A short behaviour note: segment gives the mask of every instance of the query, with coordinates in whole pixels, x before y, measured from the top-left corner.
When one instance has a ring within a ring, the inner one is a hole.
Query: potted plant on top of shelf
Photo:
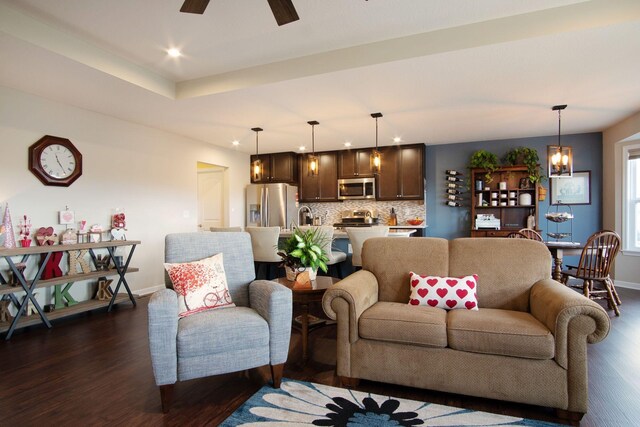
[[[492,182],[493,178],[491,174],[499,167],[499,163],[498,159],[496,155],[486,150],[481,149],[473,153],[470,159],[469,166],[471,168],[481,168],[486,170],[485,177],[486,183]]]
[[[528,178],[531,183],[538,186],[539,196],[539,200],[543,201],[546,197],[546,190],[541,183],[547,178],[543,174],[538,153],[535,149],[527,147],[518,147],[507,152],[503,158],[504,164],[512,166],[522,164],[526,166],[529,174]]]
[[[284,267],[289,280],[294,281],[297,274],[303,271],[308,271],[311,280],[315,280],[318,268],[325,272],[329,271],[327,267],[328,257],[322,248],[327,244],[329,239],[323,234],[319,228],[311,228],[304,231],[297,227],[295,227],[291,236],[278,245],[278,254],[282,259],[280,266]]]

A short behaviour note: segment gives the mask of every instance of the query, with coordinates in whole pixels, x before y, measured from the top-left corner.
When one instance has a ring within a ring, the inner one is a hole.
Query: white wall
[[[637,137],[640,132],[640,112],[603,131],[603,224],[605,229],[613,229],[621,235],[623,231],[622,212],[622,203],[623,199],[622,188],[623,179],[622,174],[622,148],[629,140]],[[614,277],[615,275],[616,284],[640,289],[640,256],[622,252],[616,259]]]
[[[11,89],[0,87],[0,202],[2,213],[6,201],[10,205],[14,228],[23,214],[30,215],[35,228],[52,225],[58,231],[65,227],[57,224],[57,212],[66,206],[75,211],[76,219],[86,219],[89,224],[110,225],[110,216],[115,208],[124,208],[127,219],[127,237],[131,240],[141,240],[142,244],[137,247],[131,265],[140,268],[140,272],[127,276],[132,290],[143,290],[163,284],[164,237],[167,233],[197,231],[197,161],[227,167],[228,188],[227,219],[229,225],[243,225],[244,213],[244,190],[249,180],[247,169],[250,160],[247,154],[221,148],[166,132],[51,101]],[[83,155],[83,175],[68,188],[46,187],[28,170],[28,147],[46,134],[69,138]],[[72,295],[84,299],[81,290],[87,285],[74,286]],[[0,268],[5,269],[4,262],[0,262]]]

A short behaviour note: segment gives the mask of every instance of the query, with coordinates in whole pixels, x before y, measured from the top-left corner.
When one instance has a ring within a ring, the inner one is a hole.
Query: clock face
[[[40,154],[40,164],[44,172],[52,178],[57,179],[62,179],[71,175],[76,167],[76,160],[70,149],[59,144],[48,145]]]
[[[59,186],[69,186],[82,175],[82,155],[69,139],[46,135],[29,147],[29,169],[44,185]]]

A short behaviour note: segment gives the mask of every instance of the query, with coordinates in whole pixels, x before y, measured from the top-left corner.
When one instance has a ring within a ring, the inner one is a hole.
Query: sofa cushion
[[[362,252],[362,269],[369,271],[374,274],[378,282],[379,295],[377,300],[382,301],[408,303],[410,291],[407,285],[410,271],[439,276],[447,276],[449,272],[449,243],[446,239],[426,237],[417,239],[413,237],[380,237],[368,239],[364,242]]]
[[[458,277],[477,274],[479,277],[477,297],[481,308],[496,308],[529,312],[529,291],[534,283],[551,277],[551,256],[548,249],[543,243],[527,239],[489,238],[459,238],[449,242],[449,276]],[[428,274],[434,274],[428,270]]]
[[[478,310],[477,296],[476,296],[478,277],[477,275],[467,276],[460,278],[443,277],[437,276],[421,275],[411,272],[410,275],[410,284],[411,294],[408,304],[416,306],[419,305],[441,308],[446,310],[453,309],[457,309]]]
[[[177,341],[178,357],[189,357],[213,354],[230,353],[248,349],[257,349],[269,346],[269,328],[266,320],[253,309],[245,307],[237,307],[205,311],[180,319],[178,324]]]
[[[391,342],[436,347],[447,347],[446,319],[446,311],[438,308],[419,306],[411,306],[403,303],[387,302],[378,302],[363,312],[359,320],[358,329],[360,337],[368,339]]]
[[[552,359],[555,353],[554,338],[550,331],[540,322],[529,313],[507,310],[481,308],[477,311],[457,310],[447,312],[447,336],[449,347],[457,350],[478,353],[510,356],[534,359]]]

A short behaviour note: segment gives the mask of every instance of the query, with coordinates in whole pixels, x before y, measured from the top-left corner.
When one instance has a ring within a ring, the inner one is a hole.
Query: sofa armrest
[[[148,321],[149,343],[153,370],[156,383],[159,387],[161,385],[174,384],[177,380],[177,334],[179,317],[178,314],[178,296],[176,292],[170,289],[164,289],[154,293],[151,297],[148,306]]]
[[[607,336],[610,326],[610,320],[606,312],[600,305],[554,280],[546,279],[536,282],[531,289],[530,300],[531,314],[546,326],[554,334],[556,349],[556,362],[566,369],[568,365],[569,354],[571,350],[569,343],[571,334],[579,333],[585,335],[587,343],[597,343]],[[582,320],[577,318],[584,316]]]
[[[371,272],[364,270],[360,270],[337,283],[329,288],[324,294],[322,303],[324,311],[328,317],[339,322],[348,321],[349,341],[352,343],[356,341],[358,337],[357,328],[358,319],[363,312],[378,301],[378,282],[375,276]],[[340,300],[345,301],[349,308],[348,313],[348,319],[341,319],[338,315],[338,311],[335,304]]]
[[[290,289],[283,285],[272,281],[262,280],[255,280],[249,284],[249,290],[250,306],[268,322],[269,328],[270,363],[273,365],[285,363],[288,353],[291,334],[292,314],[292,293]]]

